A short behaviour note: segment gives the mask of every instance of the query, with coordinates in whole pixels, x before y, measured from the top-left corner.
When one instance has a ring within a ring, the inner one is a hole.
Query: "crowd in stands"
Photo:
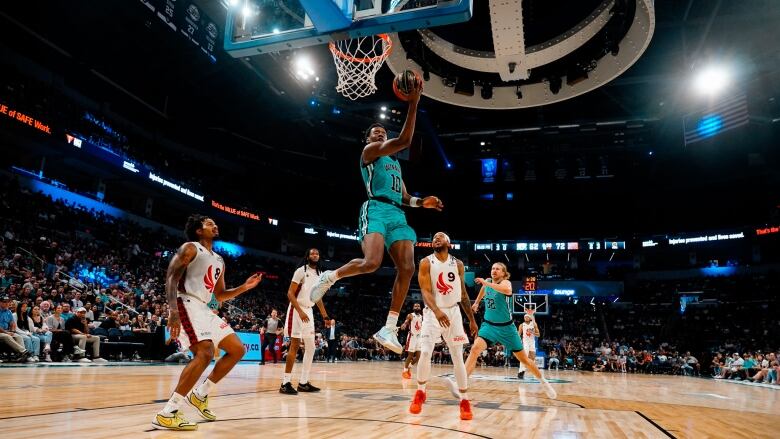
[[[21,189],[13,179],[0,178],[0,349],[6,353],[5,361],[104,361],[103,348],[112,341],[151,343],[153,335],[161,338],[168,311],[164,293],[164,275],[169,256],[183,240],[162,230],[152,230]],[[777,346],[770,346],[780,331],[771,296],[772,286],[779,284],[776,274],[738,278],[686,280],[675,283],[647,281],[636,287],[631,306],[616,304],[595,307],[587,304],[555,304],[552,315],[538,319],[543,335],[538,345],[548,354],[550,367],[604,372],[712,375],[721,379],[740,379],[777,383]],[[376,330],[376,316],[385,313],[392,278],[365,276],[348,283],[349,291],[360,291],[360,301],[349,295],[329,295],[326,304],[330,315],[338,318],[338,345],[333,360],[352,361],[394,359],[398,357],[377,345],[369,336]],[[268,275],[258,289],[222,305],[218,312],[237,330],[263,333],[265,319],[275,308],[284,322],[287,307],[286,292],[294,265],[289,258],[226,257],[229,285],[240,283],[250,273],[261,270]],[[676,292],[698,290],[721,305],[690,306],[680,315]],[[328,329],[320,319],[315,317],[317,331],[315,359],[330,360]],[[499,366],[514,364],[499,345],[486,350],[480,364]],[[436,345],[433,362],[449,362],[446,344]],[[737,294],[747,284],[751,290],[748,295]]]
[[[117,334],[124,341],[137,341],[144,334],[158,334],[165,325],[169,309],[164,294],[164,276],[169,256],[183,240],[162,230],[149,230],[92,210],[88,210],[21,189],[13,179],[0,179],[0,263],[0,296],[6,296],[14,314],[18,306],[22,315],[48,322],[40,343],[34,328],[29,336],[19,333],[27,330],[27,318],[11,329],[13,342],[24,346],[25,361],[82,359],[99,358],[99,340],[92,341],[91,335]],[[224,255],[229,268],[227,284],[241,283],[251,272],[262,271],[266,273],[263,283],[254,291],[221,306],[220,313],[237,330],[261,332],[265,318],[275,309],[279,310],[283,321],[287,303],[286,295],[290,275],[295,267],[287,258],[233,257]],[[345,333],[340,351],[345,358],[387,358],[387,353],[374,347],[368,336],[376,330],[373,316],[384,311],[385,299],[377,296],[367,296],[360,302],[341,297],[328,298],[328,308],[339,317]],[[87,340],[72,335],[69,340],[61,334],[72,333],[67,322],[83,308],[83,320],[88,323]],[[6,358],[19,360],[21,355]]]

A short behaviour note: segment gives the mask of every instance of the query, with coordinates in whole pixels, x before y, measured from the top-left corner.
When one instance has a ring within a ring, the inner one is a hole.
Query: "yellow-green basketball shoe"
[[[193,390],[187,397],[187,402],[196,409],[202,418],[208,421],[214,421],[218,418],[211,411],[208,407],[208,395],[201,399]]]
[[[193,431],[199,429],[196,423],[191,422],[184,418],[180,411],[175,411],[168,415],[160,413],[157,414],[152,422],[153,428],[161,430],[188,431]]]

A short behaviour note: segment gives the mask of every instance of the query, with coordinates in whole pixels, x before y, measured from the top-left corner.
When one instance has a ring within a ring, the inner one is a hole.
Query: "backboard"
[[[549,311],[548,295],[546,294],[531,293],[531,294],[523,292],[524,293],[515,293],[513,296],[513,314],[525,314],[525,309],[528,307],[534,309],[534,315],[549,315],[550,309]]]
[[[236,58],[327,43],[331,41],[445,25],[469,21],[473,12],[473,0],[230,0],[224,36],[224,46],[226,51]]]

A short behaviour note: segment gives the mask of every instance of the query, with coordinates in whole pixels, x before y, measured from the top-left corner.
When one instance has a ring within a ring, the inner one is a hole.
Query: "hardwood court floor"
[[[311,380],[324,390],[319,394],[281,395],[278,391],[283,365],[240,364],[220,383],[209,404],[219,418],[217,422],[200,424],[197,432],[152,431],[150,421],[170,395],[182,366],[167,365],[97,365],[0,367],[0,437],[115,438],[247,438],[251,437],[382,438],[397,437],[420,438],[448,437],[505,438],[763,438],[776,437],[780,427],[780,391],[680,376],[597,374],[586,372],[548,372],[548,377],[568,381],[554,384],[560,399],[547,400],[537,383],[525,382],[519,385],[514,377],[517,369],[477,368],[469,391],[474,407],[473,421],[459,421],[457,402],[445,389],[440,378],[431,378],[427,401],[420,416],[408,414],[408,405],[417,385],[400,377],[400,362],[342,362],[334,364],[314,363]],[[433,366],[433,376],[452,373],[451,366]],[[190,419],[199,419],[188,405],[184,409]],[[300,362],[293,373],[293,382],[297,384]]]

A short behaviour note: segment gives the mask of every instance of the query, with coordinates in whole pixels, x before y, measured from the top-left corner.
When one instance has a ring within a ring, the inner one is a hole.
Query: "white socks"
[[[308,383],[309,379],[309,375],[311,370],[314,356],[315,347],[313,338],[307,338],[303,339],[305,350],[303,357],[303,362],[301,376],[298,384],[303,384]]]
[[[163,409],[161,413],[168,415],[174,412],[178,411],[181,405],[184,401],[184,396],[174,392],[169,400]]]
[[[284,373],[283,376],[283,381],[282,383],[283,385],[289,383],[291,380],[291,373]]]
[[[398,313],[390,311],[387,318],[386,324],[385,326],[393,328],[397,326],[399,315]]]
[[[426,391],[426,386],[427,382],[425,383],[419,383],[418,381],[418,386],[417,390],[420,390],[424,392]]]
[[[196,395],[202,398],[210,394],[210,393],[216,386],[216,384],[212,382],[208,379],[206,379],[195,391]]]

